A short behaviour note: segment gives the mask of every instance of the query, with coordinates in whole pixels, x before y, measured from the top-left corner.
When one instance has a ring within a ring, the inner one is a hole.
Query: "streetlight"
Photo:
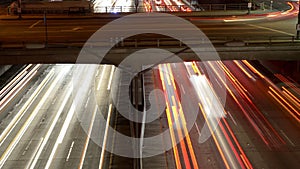
[[[299,35],[300,37],[300,4],[299,2],[299,6],[298,10],[299,8],[298,13],[298,21],[296,26],[297,34],[296,39],[300,39]]]
[[[271,0],[270,3],[270,9],[272,12],[273,8],[273,1]]]
[[[251,0],[249,0],[248,3],[248,14],[250,14],[251,9],[252,5]]]
[[[20,20],[21,18],[22,20],[21,11],[21,0],[18,0],[18,5],[17,12]]]

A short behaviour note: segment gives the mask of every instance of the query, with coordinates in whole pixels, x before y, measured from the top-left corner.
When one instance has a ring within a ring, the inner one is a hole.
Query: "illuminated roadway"
[[[152,83],[147,83],[148,88],[156,88],[162,90],[166,104],[164,113],[160,119],[160,125],[170,129],[171,143],[174,147],[165,154],[169,168],[282,168],[300,166],[298,161],[300,144],[298,128],[300,120],[299,111],[299,84],[280,74],[273,74],[281,83],[275,84],[270,80],[272,75],[263,73],[259,65],[243,60],[241,61],[227,61],[193,62],[162,64],[148,73],[152,78]],[[114,133],[108,133],[107,125],[117,127],[121,125],[125,131],[127,126],[119,122],[115,124],[116,117],[114,104],[111,99],[116,92],[111,92],[112,88],[120,85],[120,75],[114,73],[116,69],[112,66],[104,65],[28,65],[15,79],[2,90],[1,114],[8,114],[1,119],[0,152],[1,150],[0,166],[4,168],[64,168],[103,168],[123,166],[125,161],[104,151],[97,144],[97,139],[103,140],[101,147],[108,146],[107,137]],[[189,113],[195,113],[198,111],[195,124],[189,133],[187,125],[190,121]],[[208,125],[207,132],[212,134],[202,143],[200,137],[204,123]],[[100,112],[109,120],[105,123],[100,123],[98,119]],[[132,165],[127,159],[126,167]],[[227,97],[221,96],[223,91]],[[117,97],[123,96],[122,92]],[[150,132],[146,128],[145,133]],[[177,118],[179,122],[174,123]],[[110,147],[114,145],[109,142]]]
[[[169,168],[295,168],[299,165],[300,136],[299,132],[300,114],[300,97],[299,84],[280,74],[271,74],[261,70],[262,66],[245,60],[235,61],[190,62],[161,64],[147,74],[152,77],[152,82],[146,87],[161,89],[167,106],[160,121],[161,125],[170,129],[170,140],[174,148],[165,154]],[[4,114],[1,121],[0,150],[0,168],[103,168],[118,167],[112,156],[106,152],[90,138],[103,140],[102,146],[106,146],[107,132],[107,125],[118,126],[111,122],[101,125],[97,119],[99,111],[112,121],[116,118],[114,105],[111,100],[112,95],[111,88],[120,82],[120,77],[112,78],[115,71],[114,66],[102,65],[28,65],[16,78],[1,91],[0,113]],[[233,37],[254,36],[262,34],[266,36],[293,35],[295,19],[284,21],[276,21],[271,23],[208,23],[197,20],[191,21],[202,29],[209,37],[229,35]],[[87,38],[102,25],[110,20],[89,19],[85,20],[49,20],[49,41],[58,39],[65,43],[67,39],[82,41]],[[17,21],[13,20],[0,23],[3,28],[0,35],[6,41],[32,41],[33,34],[38,41],[43,41],[43,23],[38,20],[31,20]],[[186,128],[188,113],[195,108],[199,111],[196,122],[190,132]],[[211,135],[205,143],[199,143],[199,138],[202,127],[205,122]],[[106,137],[98,138],[96,132],[100,132]],[[226,98],[219,95],[222,91],[226,93]],[[212,114],[220,118],[220,121],[212,118]],[[90,77],[91,83],[85,81],[86,77]],[[174,124],[174,119],[179,119],[178,123]],[[272,82],[276,77],[277,85]],[[132,165],[124,162],[120,165]],[[283,27],[282,23],[290,23]],[[181,100],[189,98],[189,102]],[[176,144],[176,138],[181,142]],[[179,139],[186,135],[184,139]]]
[[[174,131],[170,131],[175,139],[186,132],[186,122],[184,117],[193,112],[193,106],[200,106],[200,110],[198,118],[194,127],[184,140],[179,143],[170,153],[174,160],[170,162],[174,168],[183,168],[189,166],[189,168],[294,168],[299,165],[299,133],[297,132],[299,127],[299,94],[291,94],[298,90],[298,88],[294,89],[285,87],[281,88],[281,85],[276,86],[269,78],[261,74],[252,64],[244,60],[242,61],[208,62],[196,63],[198,62],[179,64],[166,64],[158,66],[159,72],[159,76],[152,76],[161,78],[155,80],[158,84],[161,83],[160,87],[165,93],[167,107],[166,111],[169,128],[173,125]],[[210,131],[214,133],[205,143],[199,143],[200,130],[205,122],[208,122]],[[180,118],[181,130],[177,130],[174,122],[178,115]],[[213,117],[217,116],[221,117],[219,125],[214,131],[214,125],[218,124],[217,120],[211,117],[211,113],[215,113]],[[222,97],[214,92],[213,89],[216,91],[226,92],[226,97]],[[283,86],[287,85],[289,80],[277,74],[284,82]],[[224,108],[218,103],[218,98],[226,103]],[[183,99],[188,99],[189,105],[180,105],[188,102]],[[177,98],[182,93],[181,99]],[[211,75],[206,73],[211,71]],[[214,94],[218,96],[216,100]]]
[[[5,114],[10,111],[10,115],[2,119],[1,128],[1,155],[0,164],[1,168],[101,168],[109,165],[109,160],[105,160],[106,155],[90,138],[95,131],[99,131],[106,126],[96,129],[94,128],[100,124],[94,124],[96,115],[101,110],[105,114],[111,114],[113,107],[109,108],[109,91],[111,83],[109,79],[113,74],[112,66],[92,66],[78,67],[70,65],[64,65],[42,66],[38,65],[35,67],[44,67],[44,71],[36,80],[31,86],[25,86],[26,94],[19,96],[14,96],[20,99],[16,105],[7,105],[1,109],[1,114]],[[87,86],[88,91],[79,97],[81,105],[78,103],[76,107],[71,96],[75,97],[77,90],[72,86],[75,82],[72,77],[73,72],[79,73],[82,69],[86,73],[91,70],[95,72],[95,76],[98,77],[96,81],[95,95],[99,100],[100,109],[97,109],[92,97],[93,93]],[[82,125],[89,125],[88,130],[84,131]],[[30,71],[35,74],[40,68],[36,68]],[[25,83],[22,80],[19,84]],[[86,133],[89,133],[89,138]]]

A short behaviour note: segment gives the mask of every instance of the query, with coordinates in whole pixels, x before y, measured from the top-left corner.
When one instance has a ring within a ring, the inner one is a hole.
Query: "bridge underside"
[[[143,49],[144,48],[114,48],[102,59],[95,57],[98,54],[93,54],[94,57],[89,57],[82,59],[82,54],[79,60],[78,56],[81,50],[81,47],[64,48],[54,47],[49,48],[29,49],[24,48],[20,49],[13,48],[2,50],[0,50],[0,64],[4,65],[11,64],[17,64],[40,63],[46,64],[61,63],[78,63],[99,64],[101,59],[101,64],[112,64],[117,65],[120,63],[129,55]],[[252,47],[244,46],[242,47],[215,47],[216,50],[220,58],[214,57],[197,57],[193,51],[184,47],[168,48],[161,48],[159,49],[167,50],[175,54],[183,60],[186,61],[196,61],[201,59],[202,61],[213,60],[240,60],[244,59],[249,60],[299,60],[300,52],[300,46],[266,46]],[[174,62],[174,59],[165,59],[157,62]],[[199,52],[204,55],[210,52],[215,52],[210,50],[204,50]],[[98,53],[92,49],[88,52],[93,53]],[[172,58],[173,56],[169,56]]]

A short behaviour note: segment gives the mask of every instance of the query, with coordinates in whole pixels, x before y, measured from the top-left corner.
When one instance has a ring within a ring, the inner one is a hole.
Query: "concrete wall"
[[[4,66],[0,66],[0,76],[8,70],[11,66],[12,65],[2,65]]]

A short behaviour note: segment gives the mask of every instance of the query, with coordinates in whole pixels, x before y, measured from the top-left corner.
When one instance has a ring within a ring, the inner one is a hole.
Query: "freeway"
[[[7,114],[8,111],[12,115],[2,118],[1,125],[2,129],[1,136],[1,155],[0,164],[1,168],[100,168],[109,166],[109,160],[104,160],[108,156],[106,152],[93,141],[94,135],[100,136],[94,132],[105,130],[106,125],[101,125],[96,119],[96,114],[102,113],[109,118],[112,114],[113,108],[109,99],[110,91],[107,87],[112,85],[109,79],[112,79],[114,68],[111,66],[84,66],[62,65],[50,65],[43,69],[39,69],[40,65],[33,68],[27,67],[17,77],[22,79],[17,81],[17,85],[10,90],[13,91],[20,97],[15,97],[3,92],[10,100],[20,99],[19,104],[9,107],[2,104],[1,114]],[[77,79],[72,75],[89,72],[98,79],[93,81],[98,86],[94,89],[88,86],[83,89],[81,79]],[[44,72],[35,81],[23,96],[18,90],[28,83],[28,77],[39,71]],[[24,72],[33,69],[27,76],[23,77]],[[106,141],[107,133],[103,139]],[[106,146],[105,141],[102,146]],[[9,83],[7,90],[11,85]],[[82,88],[84,93],[80,92]],[[78,85],[81,87],[79,90]],[[76,99],[80,97],[80,100]]]
[[[148,81],[144,85],[148,90],[157,89],[162,91],[163,97],[156,95],[158,104],[167,103],[156,125],[145,128],[145,135],[149,136],[149,132],[168,130],[170,138],[164,137],[162,145],[172,145],[172,149],[159,156],[160,168],[217,168],[294,168],[299,165],[299,149],[300,145],[299,134],[299,85],[291,79],[280,74],[273,75],[262,69],[261,65],[244,60],[236,61],[213,61],[174,63],[160,64],[148,73]],[[109,127],[130,136],[131,124],[115,111],[115,104],[123,104],[121,111],[127,110],[128,106],[124,105],[125,88],[130,86],[126,80],[127,75],[109,65],[28,65],[9,83],[2,89],[1,114],[10,114],[2,117],[0,141],[0,149],[1,153],[0,164],[2,168],[64,168],[115,168],[136,166],[134,160],[105,151],[100,147],[122,150],[122,146],[127,146]],[[145,160],[143,164],[146,169],[153,162]],[[7,103],[6,100],[14,100],[19,103],[15,105]],[[99,118],[101,114],[108,120],[104,123]],[[111,97],[117,97],[119,101],[113,102]],[[17,95],[10,95],[12,90]],[[162,152],[166,149],[162,146]]]
[[[155,82],[153,88],[161,89],[164,93],[166,104],[165,117],[160,120],[163,128],[169,127],[171,140],[174,147],[167,155],[168,163],[171,168],[283,168],[294,168],[299,165],[299,149],[300,143],[298,130],[299,128],[299,93],[297,85],[281,75],[276,74],[285,84],[281,86],[275,85],[271,80],[257,69],[257,65],[244,60],[242,61],[226,61],[192,62],[165,64],[159,66],[154,69],[152,77]],[[191,129],[188,124],[192,122],[189,117],[195,113],[195,106],[199,114],[195,123]],[[210,137],[204,141],[200,141],[203,134],[207,134],[207,131],[211,133]],[[208,131],[201,129],[207,122]],[[225,92],[227,96],[221,94]],[[156,96],[158,101],[159,96]]]

